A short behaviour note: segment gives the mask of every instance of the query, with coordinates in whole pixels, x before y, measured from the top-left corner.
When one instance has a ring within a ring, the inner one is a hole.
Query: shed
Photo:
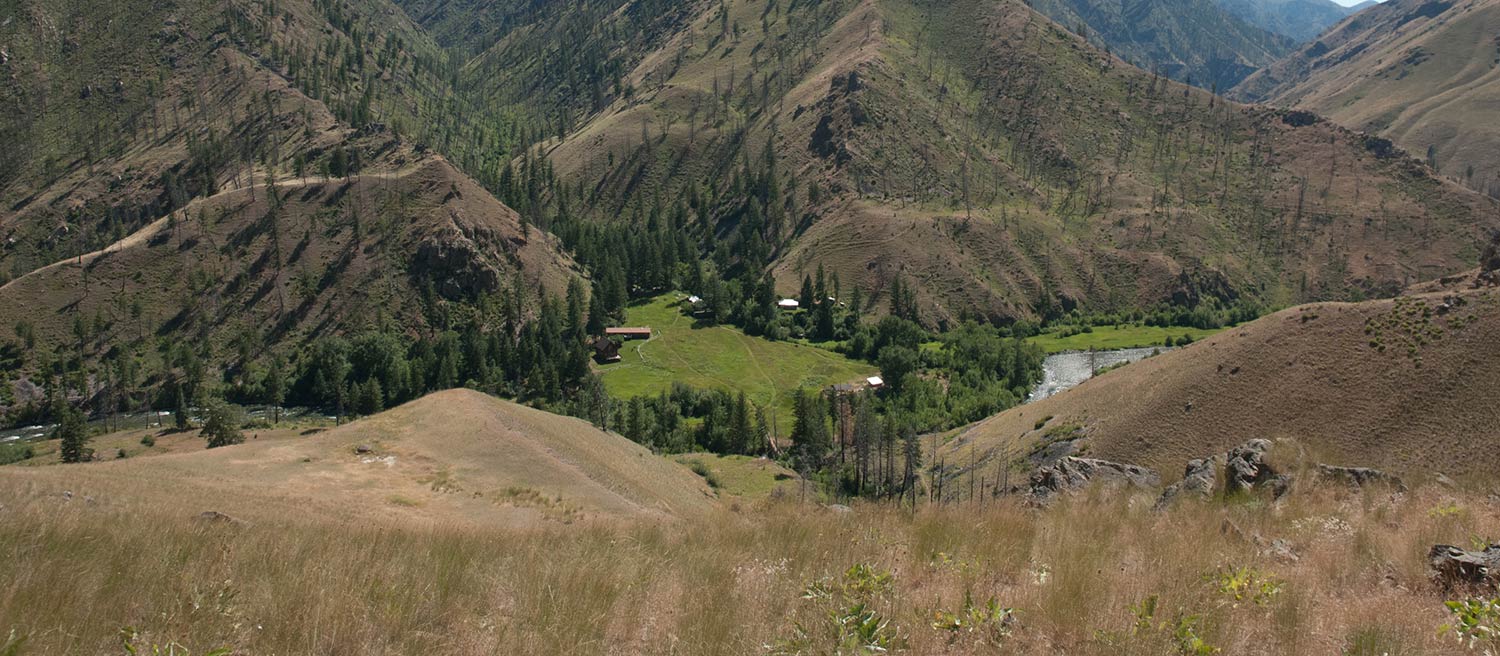
[[[601,336],[594,339],[590,344],[594,351],[594,357],[597,362],[602,363],[617,362],[621,360],[618,343],[607,337]]]
[[[605,329],[605,336],[617,336],[627,340],[634,339],[650,339],[652,330],[648,327],[611,327]]]
[[[884,380],[879,376],[871,376],[866,379],[866,381],[870,388],[878,389],[884,386]]]
[[[777,304],[779,308],[786,310],[794,310],[799,308],[799,302],[794,299],[786,298],[780,300]]]

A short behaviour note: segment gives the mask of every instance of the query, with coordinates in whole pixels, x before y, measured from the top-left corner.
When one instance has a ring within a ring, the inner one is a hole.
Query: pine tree
[[[796,393],[794,407],[795,417],[792,435],[795,463],[799,471],[805,474],[810,474],[820,470],[831,448],[831,439],[827,423],[825,405],[815,392],[799,389]]]
[[[54,411],[59,423],[53,434],[53,439],[59,439],[61,443],[59,449],[62,463],[78,463],[92,458],[92,450],[87,448],[89,438],[87,425],[82,414],[63,401],[59,401]]]
[[[174,416],[175,428],[179,431],[184,431],[191,428],[191,423],[190,419],[186,393],[181,385],[174,383]]]
[[[266,402],[273,407],[273,423],[279,424],[282,405],[285,403],[287,391],[287,378],[284,359],[279,355],[274,355],[265,376],[263,386]]]
[[[243,416],[239,407],[213,397],[203,404],[204,424],[201,433],[206,440],[208,448],[216,448],[241,443],[245,440],[239,429]]]

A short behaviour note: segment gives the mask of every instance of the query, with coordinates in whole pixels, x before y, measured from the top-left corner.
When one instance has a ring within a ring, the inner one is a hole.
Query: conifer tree
[[[65,463],[73,463],[82,462],[92,457],[92,450],[87,448],[89,438],[87,425],[82,414],[64,401],[59,400],[53,414],[58,418],[58,425],[53,434],[54,439],[59,439],[61,443],[59,448],[61,461]]]

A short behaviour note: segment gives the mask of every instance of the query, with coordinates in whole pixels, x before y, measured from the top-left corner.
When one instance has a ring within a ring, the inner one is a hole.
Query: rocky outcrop
[[[1267,439],[1253,439],[1221,455],[1210,456],[1190,461],[1186,466],[1183,479],[1166,488],[1155,505],[1156,510],[1164,510],[1180,499],[1190,497],[1209,498],[1220,492],[1227,496],[1267,490],[1277,499],[1290,490],[1291,478],[1275,471],[1265,459],[1274,444]],[[1221,459],[1224,463],[1222,480],[1218,473]]]
[[[1385,487],[1405,492],[1407,488],[1401,478],[1378,469],[1359,467],[1348,467],[1318,464],[1318,477],[1319,481],[1341,483],[1357,489],[1363,489],[1373,487]]]
[[[1147,489],[1158,487],[1161,481],[1159,474],[1153,470],[1140,466],[1095,459],[1071,457],[1063,458],[1054,464],[1040,468],[1032,474],[1028,499],[1034,504],[1045,505],[1065,493],[1081,490],[1096,484]]]
[[[1165,509],[1178,500],[1184,498],[1210,498],[1219,485],[1218,466],[1218,456],[1191,460],[1186,466],[1183,479],[1167,487],[1157,501],[1155,508],[1159,510]]]
[[[1270,490],[1276,498],[1282,496],[1290,488],[1290,479],[1277,473],[1265,460],[1273,444],[1267,439],[1254,439],[1229,451],[1226,458],[1224,491],[1227,496],[1261,490]]]
[[[418,245],[413,256],[413,271],[432,281],[438,293],[448,300],[471,299],[499,289],[501,281],[500,270],[488,263],[485,248],[480,242],[456,228],[449,228],[429,236]]]
[[[1500,583],[1500,545],[1492,544],[1482,551],[1468,551],[1452,545],[1434,545],[1429,552],[1429,564],[1431,576],[1436,583],[1446,589],[1475,586],[1491,587]]]

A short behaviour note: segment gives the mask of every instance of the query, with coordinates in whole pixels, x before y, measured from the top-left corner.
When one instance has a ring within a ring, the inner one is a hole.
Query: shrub
[[[708,485],[714,489],[720,488],[720,482],[712,471],[702,460],[691,460],[689,466],[692,471],[703,478]]]
[[[25,444],[8,444],[6,445],[0,445],[0,465],[4,465],[22,461],[34,457],[34,451],[31,445]]]
[[[890,590],[894,581],[891,574],[864,564],[859,564],[848,569],[840,581],[829,577],[810,583],[804,590],[801,598],[818,607],[817,616],[824,618],[822,622],[810,625],[794,622],[793,637],[777,641],[770,649],[770,654],[781,655],[816,653],[881,653],[904,648],[905,641],[899,630],[875,609],[874,604]]]
[[[1442,626],[1441,631],[1446,634],[1452,634],[1470,650],[1483,648],[1485,654],[1500,653],[1500,598],[1494,599],[1473,599],[1445,602],[1446,607],[1455,617],[1453,623]]]

